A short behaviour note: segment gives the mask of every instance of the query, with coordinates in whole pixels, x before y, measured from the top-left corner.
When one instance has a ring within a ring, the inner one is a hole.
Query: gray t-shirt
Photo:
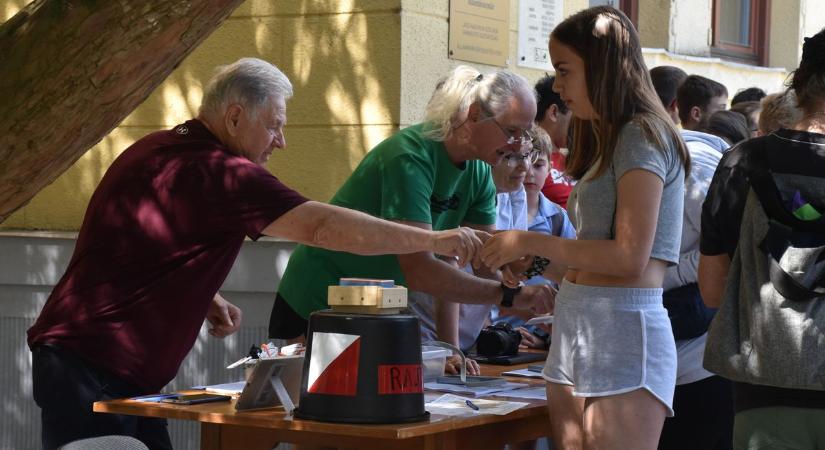
[[[684,196],[684,168],[675,143],[668,139],[669,144],[663,149],[658,148],[656,144],[647,139],[638,124],[631,122],[624,126],[620,132],[611,165],[596,179],[587,175],[575,185],[568,201],[568,209],[571,219],[577,230],[577,238],[593,240],[610,239],[614,238],[617,186],[618,180],[627,172],[634,169],[642,169],[654,173],[663,180],[664,185],[651,257],[675,264],[679,262],[679,256]]]

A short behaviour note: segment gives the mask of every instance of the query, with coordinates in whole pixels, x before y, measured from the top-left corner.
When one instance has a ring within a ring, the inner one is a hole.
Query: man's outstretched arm
[[[383,220],[358,211],[313,201],[309,201],[294,208],[275,220],[263,230],[263,234],[287,239],[312,246],[364,255],[393,254],[408,254],[422,252],[428,252],[450,257],[458,257],[461,265],[471,262],[482,245],[481,241],[470,228],[461,228],[443,231],[434,231]]]

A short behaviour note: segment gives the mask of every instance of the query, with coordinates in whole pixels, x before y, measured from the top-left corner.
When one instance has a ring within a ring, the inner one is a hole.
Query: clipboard
[[[253,369],[235,405],[236,411],[242,411],[275,407],[282,405],[288,414],[292,413],[296,407],[300,394],[300,385],[302,378],[304,355],[294,355],[259,360]]]

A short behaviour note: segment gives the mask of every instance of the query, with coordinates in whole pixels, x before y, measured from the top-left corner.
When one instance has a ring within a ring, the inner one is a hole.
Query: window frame
[[[626,14],[638,31],[638,12],[639,0],[619,0],[619,9]]]
[[[614,5],[613,7],[621,11],[630,19],[634,26],[638,29],[638,10],[639,0],[607,0]],[[590,2],[588,0],[588,6],[590,6]],[[603,4],[600,1],[599,4]]]
[[[721,42],[720,35],[717,31],[720,27],[721,17],[719,5],[720,0],[712,0],[712,36],[711,55],[736,62],[754,65],[768,66],[768,51],[770,31],[770,20],[771,0],[752,0],[750,18],[751,42],[748,46]]]

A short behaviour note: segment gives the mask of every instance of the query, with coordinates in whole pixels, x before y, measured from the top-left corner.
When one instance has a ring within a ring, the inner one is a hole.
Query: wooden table
[[[181,405],[141,402],[125,399],[98,402],[94,404],[94,412],[111,413],[196,421],[201,422],[201,450],[270,449],[280,442],[288,442],[301,445],[370,450],[457,449],[501,449],[505,444],[534,439],[550,434],[547,410],[544,401],[516,399],[530,404],[505,416],[487,415],[460,417],[432,415],[428,421],[405,424],[375,425],[359,425],[330,423],[296,419],[279,408],[240,412],[235,411],[233,402],[211,403],[196,405]],[[497,374],[503,371],[527,366],[489,366],[483,365],[482,374]],[[526,382],[526,378],[513,381]]]

